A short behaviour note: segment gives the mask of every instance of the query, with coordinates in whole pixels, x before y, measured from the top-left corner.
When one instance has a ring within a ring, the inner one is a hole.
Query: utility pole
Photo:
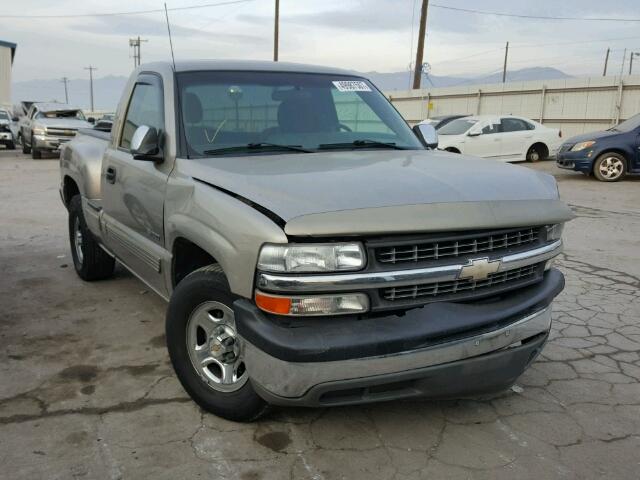
[[[149,41],[146,39],[141,39],[140,36],[136,38],[129,39],[129,46],[133,48],[134,68],[141,64],[141,43]]]
[[[607,48],[605,59],[603,74],[603,76],[606,76],[607,72],[607,69],[610,52],[610,48]]]
[[[422,4],[420,20],[418,41],[416,54],[416,58],[414,70],[413,89],[419,89],[421,85],[421,77],[423,61],[424,47],[424,43],[426,32],[427,15],[428,11],[429,0],[423,0]]]
[[[507,64],[508,58],[509,42],[507,41],[506,43],[504,60],[503,71],[502,79],[502,83],[505,83],[506,81]]]
[[[632,75],[632,71],[633,61],[634,56],[640,56],[640,52],[631,52],[630,58],[629,75]]]
[[[68,89],[67,87],[68,79],[67,77],[63,77],[61,80],[61,81],[64,85],[65,97],[65,103],[67,104],[69,103],[68,96]]]
[[[94,102],[93,81],[93,71],[98,69],[97,68],[90,65],[89,67],[85,67],[84,69],[89,71],[90,81],[90,102],[91,112],[94,112]]]
[[[278,61],[279,36],[279,0],[275,0],[275,8],[274,31],[274,50],[273,57],[274,63]]]

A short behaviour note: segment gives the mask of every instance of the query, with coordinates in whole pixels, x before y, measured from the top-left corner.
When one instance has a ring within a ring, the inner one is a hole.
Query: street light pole
[[[63,77],[61,80],[61,81],[64,85],[65,97],[65,103],[67,104],[69,103],[68,96],[68,89],[67,87],[68,79],[67,77]]]
[[[275,8],[274,31],[274,50],[273,57],[274,63],[278,61],[279,37],[279,0],[275,0]]]
[[[91,112],[94,112],[94,102],[93,81],[93,71],[98,69],[97,68],[90,65],[90,66],[84,68],[84,69],[89,71],[90,81],[90,100]]]
[[[508,58],[509,42],[506,42],[505,52],[503,69],[502,82],[503,83],[507,82],[506,81],[507,65]]]

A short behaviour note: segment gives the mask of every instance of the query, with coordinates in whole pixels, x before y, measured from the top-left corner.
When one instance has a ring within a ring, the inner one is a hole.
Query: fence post
[[[542,89],[541,90],[541,96],[540,113],[539,122],[542,124],[544,120],[545,96],[546,98],[546,85],[543,85]]]
[[[478,89],[477,96],[477,100],[476,115],[478,115],[480,114],[481,106],[481,89]]]

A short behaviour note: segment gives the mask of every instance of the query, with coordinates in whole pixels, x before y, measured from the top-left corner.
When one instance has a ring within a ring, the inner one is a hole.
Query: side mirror
[[[139,160],[144,160],[159,161],[162,159],[157,156],[160,152],[160,140],[156,128],[144,125],[140,125],[135,131],[132,138],[130,146],[130,151],[134,159]]]
[[[471,129],[467,134],[467,136],[472,137],[476,137],[481,135],[482,134],[481,130],[475,130]]]
[[[88,117],[87,120],[89,123],[94,124],[95,124],[95,120],[96,121],[94,117]]]
[[[438,135],[436,130],[433,125],[427,124],[418,124],[413,127],[413,131],[424,146],[431,149],[436,149],[438,145]]]

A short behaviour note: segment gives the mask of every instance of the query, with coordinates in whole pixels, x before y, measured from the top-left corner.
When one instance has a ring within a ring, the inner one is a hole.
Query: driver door
[[[163,219],[164,197],[170,166],[166,163],[134,159],[130,151],[131,140],[136,129],[142,125],[156,128],[161,138],[164,131],[164,99],[162,82],[159,76],[148,74],[141,74],[134,85],[123,121],[119,122],[118,131],[113,132],[113,142],[106,152],[103,160],[101,181],[104,207],[103,219],[107,244],[123,264],[160,292],[166,292],[161,269],[161,260],[166,253],[164,246],[164,230]]]
[[[464,153],[485,158],[497,158],[501,156],[501,151],[500,118],[492,118],[475,125],[470,131],[471,135],[465,139],[465,146]],[[473,135],[473,133],[481,133],[478,135]]]

